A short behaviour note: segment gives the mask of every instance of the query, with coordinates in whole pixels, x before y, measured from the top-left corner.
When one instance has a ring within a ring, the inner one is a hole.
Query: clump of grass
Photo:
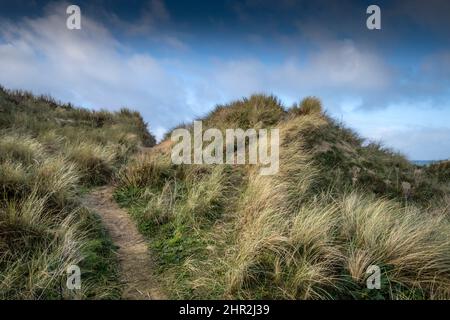
[[[177,199],[177,195],[178,189],[176,180],[168,180],[163,187],[160,193],[156,194],[150,198],[144,210],[143,214],[143,218],[145,221],[149,221],[153,224],[158,225],[162,225],[168,222],[173,218],[176,213],[175,210],[175,206]]]
[[[64,136],[59,134],[56,130],[48,130],[50,131],[45,131],[40,134],[37,138],[37,139],[43,146],[47,152],[52,153],[56,153],[59,151],[58,150],[62,149],[65,141],[66,140]]]
[[[4,135],[0,137],[0,161],[11,160],[19,161],[25,165],[33,164],[33,162],[40,161],[43,159],[43,148],[41,144],[37,141],[31,138],[26,136],[12,135]]]
[[[105,183],[112,176],[113,170],[113,162],[116,155],[113,150],[103,146],[86,142],[75,145],[68,145],[66,152],[68,158],[76,163],[82,175],[82,180],[95,185]]]
[[[324,299],[333,298],[333,292],[339,285],[340,280],[338,275],[334,272],[339,268],[342,259],[337,242],[333,236],[335,229],[337,216],[335,207],[331,205],[325,206],[314,203],[303,205],[297,214],[293,217],[291,226],[288,233],[289,252],[286,257],[281,257],[277,258],[279,285],[282,289],[285,297],[293,299]]]
[[[143,153],[132,159],[127,166],[124,167],[118,174],[118,182],[119,186],[137,188],[142,188],[154,186],[159,187],[164,186],[166,178],[168,178],[173,174],[171,173],[172,167],[170,157],[166,156],[156,155],[156,156]]]
[[[33,181],[35,187],[39,193],[48,197],[58,206],[62,208],[66,205],[67,201],[71,201],[77,192],[77,185],[80,179],[80,176],[75,164],[70,162],[62,156],[57,157],[47,158],[36,170]]]
[[[274,96],[270,96],[262,94],[255,94],[248,98],[232,102],[226,105],[220,105],[203,118],[203,124],[206,126],[222,129],[229,128],[240,128],[244,129],[251,128],[264,128],[275,125],[280,119],[286,115],[286,112],[278,99]]]
[[[354,194],[350,194],[337,204],[339,208],[340,226],[339,239],[345,243],[345,258],[347,269],[354,280],[361,285],[364,280],[364,276],[361,271],[366,270],[369,264],[377,265],[384,269],[383,276],[387,284],[383,292],[388,298],[394,298],[398,295],[415,292],[422,297],[430,297],[435,290],[442,291],[448,290],[450,282],[449,266],[450,262],[449,250],[450,246],[450,240],[447,235],[450,227],[449,221],[443,214],[431,216],[426,215],[415,207],[402,207],[393,201],[377,200]]]
[[[1,281],[0,290],[0,296],[7,298],[39,299],[44,296],[56,298],[59,293],[60,282],[67,266],[71,264],[76,264],[80,261],[79,250],[81,236],[72,214],[65,214],[59,218],[59,222],[55,220],[53,214],[46,209],[46,199],[38,196],[35,192],[20,201],[10,201],[1,207],[0,226],[2,237],[5,247],[0,259],[5,268],[2,273],[2,277],[7,280]]]
[[[321,114],[323,110],[322,104],[320,100],[316,97],[306,97],[300,102],[299,106],[295,106],[291,108],[290,112],[297,115]]]
[[[182,220],[188,219],[195,221],[193,225],[197,225],[206,219],[213,219],[220,215],[222,207],[226,200],[228,184],[226,173],[226,166],[220,165],[221,166],[216,166],[207,174],[198,175],[198,171],[194,169],[195,174],[191,171],[187,173],[186,180],[186,185],[187,193],[185,203],[182,207],[178,206],[178,218]]]
[[[28,174],[25,168],[22,163],[15,162],[8,160],[0,163],[0,183],[2,187],[2,194],[7,198],[14,194],[18,193],[23,192],[28,180]]]

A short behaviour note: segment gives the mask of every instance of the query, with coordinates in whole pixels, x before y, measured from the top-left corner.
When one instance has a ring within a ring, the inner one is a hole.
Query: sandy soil
[[[113,186],[104,186],[96,189],[85,198],[85,206],[99,214],[115,245],[119,247],[117,252],[120,266],[121,281],[124,283],[123,299],[134,300],[142,300],[165,299],[166,297],[158,285],[157,280],[154,274],[154,265],[148,247],[144,238],[138,231],[134,223],[128,213],[119,207],[113,198]]]

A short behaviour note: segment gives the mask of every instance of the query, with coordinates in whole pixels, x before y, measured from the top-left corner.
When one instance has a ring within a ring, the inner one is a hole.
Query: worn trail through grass
[[[125,285],[122,295],[122,299],[137,300],[142,300],[165,299],[166,296],[158,284],[155,274],[155,266],[144,238],[138,231],[129,214],[118,206],[113,197],[113,186],[104,186],[93,190],[85,199],[85,206],[99,214],[114,243],[118,248],[117,252],[119,261],[121,282]]]

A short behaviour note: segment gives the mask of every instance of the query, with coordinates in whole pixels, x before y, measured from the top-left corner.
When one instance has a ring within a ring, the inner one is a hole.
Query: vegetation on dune
[[[314,163],[324,172],[315,182],[317,190],[322,190],[331,186],[338,190],[345,190],[349,191],[357,188],[370,191],[379,196],[385,196],[391,199],[399,199],[405,202],[413,202],[417,205],[427,206],[434,202],[445,194],[447,188],[434,179],[421,168],[412,164],[400,154],[382,147],[379,143],[365,142],[354,133],[333,120],[327,117],[327,125],[318,128],[307,134],[304,138],[306,150],[312,154]]]
[[[399,154],[374,143],[368,143],[326,114],[319,99],[310,96],[286,110],[275,96],[256,95],[218,107],[203,118],[203,130],[210,128],[280,128],[280,171],[275,175],[261,176],[256,165],[174,165],[171,160],[171,142],[169,137],[146,153],[136,153],[143,146],[153,146],[155,142],[139,113],[125,109],[116,112],[90,111],[59,103],[48,97],[36,97],[26,92],[0,90],[0,299],[116,298],[120,296],[121,286],[117,279],[117,263],[114,256],[114,247],[96,215],[83,207],[79,197],[91,187],[114,181],[117,185],[115,196],[118,203],[127,208],[143,234],[147,236],[158,263],[160,278],[172,298],[307,299],[450,299],[450,238],[449,161],[422,167],[415,166]],[[71,264],[80,265],[82,272],[82,291],[73,291],[65,289],[66,269]],[[366,288],[367,268],[371,265],[379,266],[382,273],[381,291]]]
[[[450,160],[447,160],[432,164],[431,165],[426,167],[425,171],[430,175],[436,178],[439,182],[449,184],[450,180]]]
[[[113,178],[115,171],[142,145],[152,146],[155,140],[148,132],[145,124],[138,113],[125,109],[115,113],[90,111],[59,103],[47,96],[36,97],[29,93],[20,91],[8,91],[0,87],[0,299],[56,299],[85,298],[96,299],[120,297],[120,285],[117,275],[117,265],[114,253],[114,247],[96,215],[84,208],[80,202],[80,197],[86,189],[106,182]],[[82,271],[82,290],[68,290],[65,285],[67,266],[77,264]]]
[[[402,156],[375,144],[367,144],[353,132],[324,114],[320,101],[309,97],[287,111],[274,96],[257,95],[223,106],[219,106],[203,119],[203,128],[280,128],[280,173],[270,176],[260,176],[256,166],[209,165],[173,165],[170,160],[170,141],[164,141],[149,153],[132,159],[119,173],[116,200],[127,207],[143,233],[152,240],[152,248],[157,255],[161,276],[173,298],[233,298],[318,299],[431,299],[450,298],[450,228],[448,204],[440,207],[449,191],[442,179],[444,169],[435,175],[413,165]],[[378,265],[382,272],[381,290],[366,289],[366,271],[369,265]]]

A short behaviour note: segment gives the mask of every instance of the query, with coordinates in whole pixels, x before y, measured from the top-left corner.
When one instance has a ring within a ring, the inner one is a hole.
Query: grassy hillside
[[[139,114],[126,109],[113,113],[103,111],[95,112],[59,103],[48,97],[36,97],[26,92],[8,91],[0,87],[0,294],[0,299],[15,299],[118,298],[120,294],[120,285],[117,279],[117,267],[113,246],[95,214],[82,207],[79,197],[91,187],[110,181],[119,167],[142,145],[152,146],[155,140],[148,132],[145,124]],[[82,273],[82,288],[79,292],[66,290],[66,268],[72,264],[79,265]]]
[[[256,95],[217,108],[203,119],[203,128],[265,128],[276,127],[280,129],[280,171],[277,175],[261,176],[256,166],[208,165],[172,165],[170,155],[172,143],[168,138],[148,153],[137,156],[120,172],[116,197],[119,203],[128,208],[142,232],[150,239],[159,264],[161,277],[173,298],[205,298],[348,299],[382,299],[450,298],[450,237],[449,206],[445,202],[449,192],[442,179],[408,162],[403,156],[374,144],[368,144],[354,133],[324,114],[319,100],[309,97],[286,111],[275,97]],[[371,265],[378,265],[382,271],[382,290],[366,290],[366,270]]]

